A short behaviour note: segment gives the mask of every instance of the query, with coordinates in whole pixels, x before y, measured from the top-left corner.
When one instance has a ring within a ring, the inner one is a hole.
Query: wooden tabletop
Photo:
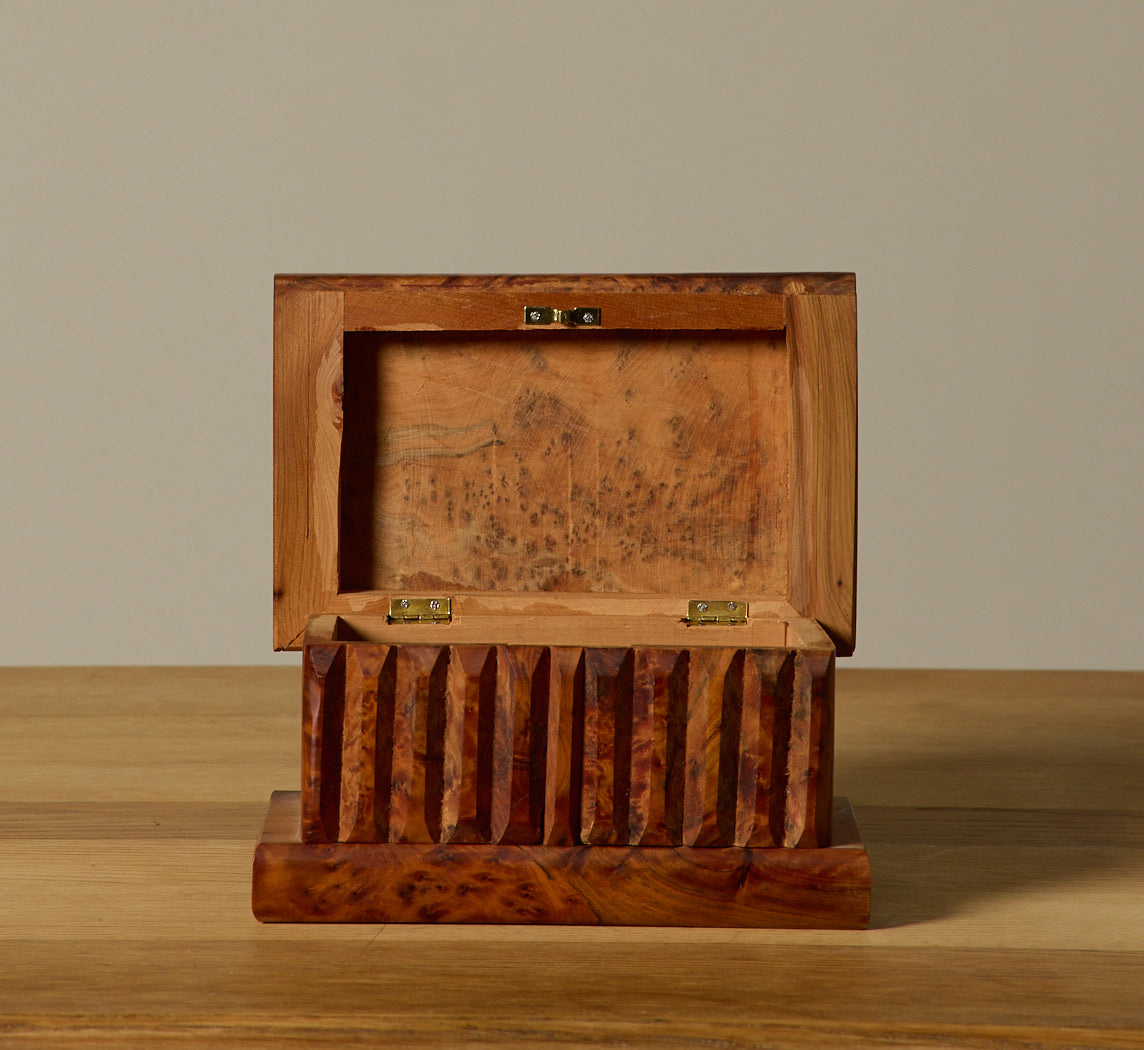
[[[259,925],[250,914],[251,858],[271,790],[299,787],[299,670],[289,669],[0,669],[0,1046],[247,1046],[281,1038],[308,1047],[359,1045],[576,1047],[606,1044],[659,1047],[954,1046],[985,1047],[1144,1046],[1144,674],[839,671],[836,790],[850,797],[874,867],[873,924],[867,932],[828,932],[492,927]]]

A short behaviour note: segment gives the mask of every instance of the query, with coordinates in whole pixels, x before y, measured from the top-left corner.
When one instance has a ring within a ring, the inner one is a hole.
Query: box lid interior
[[[854,650],[856,374],[853,276],[831,274],[575,278],[279,277],[275,285],[275,646],[297,649],[309,614],[381,613],[396,594],[471,596],[470,608],[511,609],[514,596],[529,607],[591,612],[619,599],[631,603],[741,598],[781,616],[818,620],[842,655]],[[534,306],[564,310],[588,306],[600,314],[593,326],[528,325],[524,309]]]

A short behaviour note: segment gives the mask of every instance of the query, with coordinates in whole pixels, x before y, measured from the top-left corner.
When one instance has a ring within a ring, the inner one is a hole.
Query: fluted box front
[[[504,645],[424,645],[333,642],[305,646],[302,836],[304,842],[687,846],[818,847],[831,845],[834,653],[790,648],[589,648]]]

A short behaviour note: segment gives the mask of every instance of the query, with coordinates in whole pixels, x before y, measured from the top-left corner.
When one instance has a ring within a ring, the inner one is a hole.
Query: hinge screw
[[[539,310],[534,310],[530,312],[530,320],[534,322],[539,322],[541,318],[541,314]]]
[[[594,319],[594,314],[590,312],[585,312],[583,315],[583,321],[588,324],[593,323]]]
[[[440,606],[440,602],[436,599],[434,599],[429,602],[429,608],[434,611],[439,610]]]
[[[697,607],[698,611],[702,613],[708,611],[708,604],[705,602],[699,602],[696,607]]]
[[[737,608],[737,603],[733,602],[728,602],[728,610],[734,612]]]
[[[398,605],[402,608],[409,608],[410,604],[409,599],[401,599]]]

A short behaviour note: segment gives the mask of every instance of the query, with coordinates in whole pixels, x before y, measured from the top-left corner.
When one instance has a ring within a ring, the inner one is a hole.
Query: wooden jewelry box
[[[870,867],[847,802],[832,796],[835,656],[853,653],[856,537],[856,312],[853,274],[471,277],[277,277],[274,293],[274,647],[303,650],[302,792],[275,792],[254,864],[253,912],[262,921],[503,922],[863,928],[869,921]]]

